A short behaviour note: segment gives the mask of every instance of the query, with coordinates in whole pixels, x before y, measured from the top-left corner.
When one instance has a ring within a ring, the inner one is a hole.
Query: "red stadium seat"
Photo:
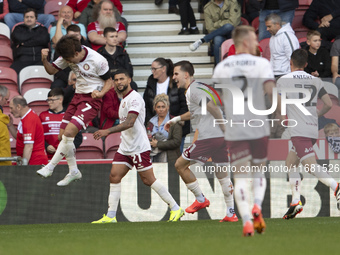
[[[299,0],[299,5],[297,9],[298,10],[307,10],[309,7],[312,1],[313,0]]]
[[[221,58],[222,60],[226,58],[229,51],[229,48],[232,47],[230,46],[234,44],[233,39],[229,39],[225,40],[222,44],[220,49],[221,53]]]
[[[251,26],[254,27],[254,28],[256,32],[257,33],[258,33],[260,22],[259,21],[259,17],[257,17],[252,21]]]
[[[27,102],[29,106],[35,113],[39,115],[42,111],[46,111],[49,107],[47,101],[46,101],[48,93],[49,93],[50,89],[44,88],[34,88],[36,89],[31,89],[29,90],[23,95]]]
[[[20,71],[19,76],[19,89],[21,94],[23,95],[29,90],[35,88],[45,88],[50,89],[51,83],[52,83],[54,79],[53,75],[49,75],[45,70],[44,66],[34,65],[35,66],[30,66],[26,67]]]
[[[266,38],[262,40],[259,43],[259,44],[263,51],[262,53],[262,57],[263,57],[269,60],[270,62],[270,49],[269,44],[270,38]]]
[[[249,25],[249,24],[248,20],[242,17],[241,18],[241,25]]]
[[[76,151],[76,158],[79,159],[104,159],[103,145],[103,141],[101,139],[97,140],[94,139],[92,133],[83,133],[83,141],[79,148]]]
[[[307,41],[307,38],[305,37],[301,37],[303,38],[298,38],[298,40],[300,44]]]
[[[17,73],[13,69],[8,67],[4,67],[0,66],[0,85],[4,85],[5,86],[10,90],[19,92],[18,88],[17,79]],[[0,47],[1,49],[1,45]]]
[[[0,48],[0,66],[6,67],[10,67],[12,65],[13,61],[13,55],[11,47],[10,47],[6,45],[1,45]]]
[[[113,159],[115,154],[117,151],[121,142],[121,133],[113,133],[115,134],[110,134],[110,135],[106,137],[105,142],[105,158],[108,159]]]
[[[66,4],[67,0],[53,0],[46,2],[45,6],[44,7],[44,13],[46,14],[50,14],[54,15],[55,19],[58,20],[59,14],[59,12],[60,8]]]
[[[294,18],[291,25],[294,31],[297,38],[301,38],[306,37],[307,33],[309,30],[308,28],[304,26],[302,22],[305,11],[296,11],[295,14]]]
[[[0,22],[0,44],[1,46],[4,45],[10,46],[11,45],[10,38],[10,30],[8,26],[4,23]]]

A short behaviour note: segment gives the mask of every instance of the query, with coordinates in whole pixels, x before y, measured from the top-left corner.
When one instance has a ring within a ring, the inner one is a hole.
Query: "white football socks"
[[[233,189],[233,185],[229,177],[224,177],[226,178],[218,179],[218,180],[222,188],[222,191],[224,195],[224,199],[227,207],[227,215],[228,217],[232,217],[234,213],[234,206]]]
[[[290,172],[289,175],[289,182],[291,187],[292,195],[292,204],[295,204],[299,202],[300,201],[301,191],[301,178],[299,173],[295,172]]]
[[[108,209],[107,216],[111,218],[117,217],[116,216],[116,214],[121,194],[121,183],[113,184],[115,183],[110,183],[110,188],[108,200]]]
[[[73,145],[72,149],[70,149],[68,153],[65,158],[66,158],[68,164],[69,170],[69,171],[72,175],[76,175],[79,171],[77,165],[75,154],[76,153],[76,149],[74,144],[72,140],[72,145]]]
[[[316,177],[318,178],[318,180],[324,184],[329,187],[330,187],[334,192],[337,186],[337,183],[328,173],[326,168],[321,166],[322,165],[314,164],[312,166],[311,164],[311,169],[310,173]]]
[[[254,203],[258,205],[261,209],[262,207],[262,203],[264,199],[266,188],[266,186],[267,182],[264,174],[262,173],[254,173],[252,177],[253,189]]]
[[[198,181],[196,180],[195,182],[189,183],[186,184],[187,188],[193,193],[195,197],[198,202],[203,203],[205,200],[205,198],[203,194],[201,189],[200,188]]]
[[[74,138],[70,137],[67,137],[63,135],[61,140],[55,153],[51,160],[46,166],[49,170],[53,171],[54,169],[63,158],[64,157],[66,157],[71,150],[73,150],[74,143],[73,145]]]
[[[163,184],[158,180],[156,180],[151,186],[151,187],[161,198],[164,202],[168,204],[171,211],[177,211],[179,208],[178,204],[176,202],[173,198],[172,196]]]
[[[251,220],[250,214],[250,210],[248,200],[249,202],[247,186],[248,178],[240,177],[242,178],[236,178],[236,175],[234,179],[235,185],[234,183],[235,193],[235,199],[237,206],[239,212],[241,216],[243,224],[243,226],[246,222]]]

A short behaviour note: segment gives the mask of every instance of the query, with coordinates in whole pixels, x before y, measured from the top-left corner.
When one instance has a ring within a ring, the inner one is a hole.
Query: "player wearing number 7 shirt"
[[[136,169],[144,184],[151,187],[161,198],[164,202],[168,204],[171,211],[169,222],[174,222],[179,220],[184,214],[184,210],[180,208],[167,189],[160,181],[155,178],[150,157],[150,152],[151,148],[144,124],[145,120],[145,104],[143,99],[139,93],[130,88],[131,78],[127,70],[118,70],[114,76],[114,82],[116,91],[123,97],[120,103],[119,110],[119,114],[120,124],[105,130],[100,130],[94,133],[94,138],[97,140],[112,133],[121,132],[121,143],[118,150],[113,159],[110,177],[110,188],[108,202],[109,205],[107,215],[104,214],[103,218],[92,222],[96,224],[109,223],[113,223],[117,222],[116,218],[116,214],[121,194],[121,181],[126,174],[135,166]]]
[[[77,166],[75,155],[75,149],[73,141],[76,135],[82,128],[86,129],[86,127],[91,120],[96,117],[101,105],[101,99],[111,88],[113,84],[110,74],[107,60],[98,53],[89,48],[82,46],[77,38],[72,36],[66,35],[59,40],[56,46],[56,50],[61,56],[51,64],[47,61],[48,49],[42,49],[42,61],[46,71],[52,75],[69,66],[77,77],[75,94],[66,111],[60,127],[59,140],[61,140],[53,157],[49,163],[36,172],[37,174],[46,178],[52,175],[54,169],[62,158],[66,158],[69,168],[69,172],[64,179],[57,183],[58,186],[65,186],[73,181],[81,179],[82,175]]]
[[[283,217],[285,219],[292,219],[303,210],[300,198],[300,194],[301,178],[299,173],[293,170],[301,163],[307,171],[319,179],[318,180],[332,189],[337,200],[337,206],[340,211],[340,194],[339,185],[328,173],[326,168],[319,165],[317,163],[313,147],[318,137],[318,117],[321,117],[331,109],[332,103],[330,98],[323,86],[322,80],[311,75],[305,72],[304,69],[307,65],[308,57],[308,53],[302,49],[298,49],[293,52],[291,56],[290,64],[292,72],[283,76],[277,81],[277,85],[279,93],[286,89],[299,89],[299,92],[294,92],[286,93],[287,99],[297,99],[305,97],[301,94],[301,89],[309,90],[312,98],[303,105],[310,114],[303,113],[295,104],[288,104],[286,108],[288,118],[297,121],[296,127],[293,123],[289,125],[289,132],[291,136],[291,140],[293,145],[287,156],[286,165],[290,170],[289,175],[289,181],[292,192],[292,202],[287,212]],[[319,97],[323,103],[322,109],[317,110],[317,100]]]
[[[268,60],[255,56],[258,44],[254,28],[247,26],[238,26],[233,31],[232,36],[237,54],[229,57],[217,65],[214,71],[213,79],[217,87],[222,87],[223,95],[223,101],[226,118],[228,122],[225,133],[225,138],[230,154],[230,163],[236,170],[234,177],[234,185],[235,189],[234,194],[236,203],[243,222],[243,236],[252,236],[255,228],[259,234],[265,231],[266,225],[262,216],[262,203],[264,198],[266,187],[266,180],[261,166],[266,164],[267,158],[268,137],[270,133],[269,123],[266,122],[267,116],[255,114],[249,106],[251,104],[256,109],[261,111],[266,110],[265,99],[264,95],[267,94],[270,99],[272,98],[272,92],[275,85],[274,75]],[[248,186],[249,171],[242,170],[247,169],[249,164],[258,171],[252,173],[252,182],[254,197],[254,206],[252,210],[252,215],[255,222],[251,222]],[[262,120],[263,125],[252,125],[255,123],[248,124],[253,120],[261,122]],[[244,109],[243,114],[238,114],[238,109]],[[253,92],[250,96],[248,92]]]

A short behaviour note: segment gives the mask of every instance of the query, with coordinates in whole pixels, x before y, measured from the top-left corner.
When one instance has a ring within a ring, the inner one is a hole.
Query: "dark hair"
[[[97,21],[100,13],[101,9],[103,3],[110,3],[112,5],[113,9],[113,15],[115,15],[114,11],[116,7],[114,5],[110,0],[104,0],[99,3],[100,4],[95,5],[93,9],[92,16],[95,21]]]
[[[106,34],[112,32],[110,33],[117,32],[117,31],[115,28],[111,27],[106,27],[103,32],[104,37],[106,37]]]
[[[191,62],[184,60],[182,61],[180,61],[175,64],[174,67],[180,66],[180,70],[184,72],[188,72],[190,76],[193,76],[194,74],[194,68]]]
[[[291,58],[292,61],[294,66],[300,68],[304,68],[306,63],[307,63],[308,59],[308,54],[306,50],[304,49],[297,49],[292,53]]]
[[[79,26],[75,24],[72,24],[68,26],[66,30],[68,34],[69,31],[75,32],[79,32],[80,34],[81,31]]]
[[[24,17],[26,13],[30,12],[34,12],[34,13],[36,20],[38,16],[37,12],[38,11],[32,8],[27,8],[24,12]]]
[[[56,96],[60,96],[64,97],[64,92],[61,88],[57,87],[52,89],[51,89],[48,94],[48,97]]]
[[[126,69],[118,69],[118,70],[114,72],[114,76],[118,74],[125,74],[125,76],[128,76],[126,77],[131,78],[130,74],[129,73]]]
[[[12,100],[14,105],[16,105],[14,106],[20,105],[24,107],[28,106],[27,102],[25,98],[21,96],[15,96]]]
[[[80,41],[73,35],[66,35],[62,37],[61,38],[57,43],[56,46],[56,52],[65,59],[67,59],[71,58],[75,56],[76,52],[81,52],[82,49]]]
[[[167,59],[160,57],[158,58],[157,58],[152,62],[158,62],[162,67],[165,66],[166,68],[166,72],[167,76],[169,76],[172,80],[174,66],[172,61],[171,59]]]

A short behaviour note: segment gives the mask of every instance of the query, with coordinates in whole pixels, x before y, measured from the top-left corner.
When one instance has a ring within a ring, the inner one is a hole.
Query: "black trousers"
[[[182,28],[188,28],[188,24],[190,24],[190,27],[196,27],[196,21],[193,10],[190,3],[190,0],[178,0],[179,11]]]

